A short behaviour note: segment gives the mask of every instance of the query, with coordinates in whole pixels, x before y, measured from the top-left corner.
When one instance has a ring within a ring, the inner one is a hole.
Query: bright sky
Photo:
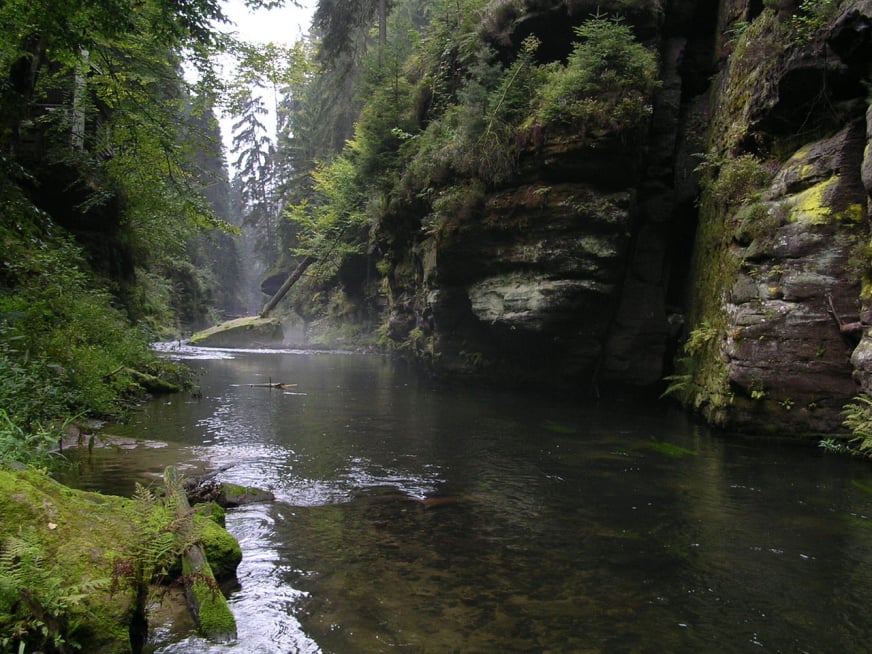
[[[301,7],[294,6],[293,0],[286,0],[286,6],[280,9],[252,11],[245,6],[244,0],[224,0],[222,3],[225,14],[233,24],[222,26],[222,30],[234,32],[243,40],[260,44],[271,42],[284,45],[293,45],[308,32],[317,0],[297,0]],[[220,121],[228,162],[231,168],[234,157],[230,152],[230,146],[232,139],[230,119],[221,116]],[[225,64],[224,76],[228,78],[233,74],[232,65]],[[270,125],[275,119],[270,115],[267,120]]]
[[[291,45],[300,39],[308,30],[317,0],[298,0],[302,7],[294,7],[292,0],[286,0],[286,7],[280,9],[252,11],[245,6],[244,0],[224,0],[223,5],[225,13],[235,25],[235,29],[244,40],[259,43],[271,42]]]

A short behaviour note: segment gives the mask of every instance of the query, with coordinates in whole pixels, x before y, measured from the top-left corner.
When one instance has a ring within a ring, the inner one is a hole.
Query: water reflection
[[[182,462],[197,471],[232,464],[224,480],[272,489],[278,502],[229,512],[228,527],[242,542],[245,555],[231,603],[240,625],[240,641],[232,646],[210,646],[184,632],[159,631],[154,644],[159,652],[519,652],[523,651],[598,652],[865,652],[871,630],[866,609],[872,602],[872,499],[868,466],[801,447],[714,437],[675,411],[634,401],[588,405],[506,393],[437,387],[380,358],[345,355],[236,353],[233,358],[200,359],[202,399],[176,397],[150,404],[124,434],[172,442],[168,448],[96,453],[82,464],[81,486],[127,491],[133,470],[160,471],[165,464]],[[249,385],[270,381],[299,384],[292,392]]]

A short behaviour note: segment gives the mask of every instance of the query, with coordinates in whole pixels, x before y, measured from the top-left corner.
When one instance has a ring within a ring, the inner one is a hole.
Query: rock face
[[[447,215],[421,216],[382,225],[378,246],[389,255],[387,336],[446,369],[474,370],[492,377],[589,385],[609,382],[648,387],[672,373],[681,399],[718,426],[749,432],[828,432],[841,428],[841,409],[861,388],[872,392],[872,339],[859,328],[872,320],[865,247],[868,241],[868,200],[872,179],[866,99],[872,47],[872,0],[822,3],[731,1],[636,3],[627,18],[638,36],[660,52],[661,80],[647,134],[634,140],[604,139],[592,147],[571,133],[545,133],[521,155],[518,175],[498,188],[477,189]],[[489,30],[495,45],[510,49],[531,33],[564,33],[597,10],[612,11],[629,4],[518,0],[496,3]],[[556,39],[544,46],[547,56],[565,57]]]
[[[444,351],[464,352],[465,359],[479,355],[478,365],[501,365],[505,351],[563,361],[562,375],[572,376],[593,368],[601,354],[615,308],[629,242],[634,193],[627,191],[600,194],[587,184],[560,182],[549,184],[540,181],[490,195],[482,208],[482,218],[462,227],[454,234],[441,238],[432,237],[421,243],[423,281],[426,292],[422,314],[427,315]],[[515,373],[526,377],[524,369]],[[444,331],[441,325],[454,325]]]
[[[387,336],[435,362],[441,369],[469,371],[503,380],[580,386],[592,390],[611,382],[639,386],[656,384],[662,377],[681,321],[680,298],[670,301],[671,287],[682,288],[690,260],[688,219],[676,208],[675,159],[683,94],[694,97],[680,71],[683,57],[691,56],[699,61],[688,68],[687,79],[709,75],[700,69],[715,29],[715,13],[692,2],[673,2],[665,13],[659,3],[549,1],[502,3],[491,17],[490,35],[497,48],[513,49],[531,34],[545,35],[539,54],[545,61],[567,57],[574,36],[571,28],[602,11],[624,14],[640,40],[659,47],[663,61],[663,83],[656,95],[651,123],[640,133],[583,138],[584,129],[543,129],[522,152],[516,176],[495,188],[469,190],[469,197],[444,209],[380,225],[379,246],[394,263],[389,279]],[[706,37],[697,28],[708,20]],[[670,252],[677,240],[680,252]]]
[[[862,250],[868,239],[868,183],[864,181],[867,135],[863,82],[866,71],[857,66],[859,57],[868,62],[869,2],[848,3],[838,13],[817,16],[816,30],[804,33],[789,11],[766,10],[758,15],[735,44],[719,78],[707,161],[712,164],[705,184],[696,249],[688,356],[683,365],[690,385],[687,397],[711,422],[732,429],[755,432],[829,432],[841,426],[841,409],[858,391],[857,380],[868,385],[863,346],[851,357],[858,343],[864,261]]]

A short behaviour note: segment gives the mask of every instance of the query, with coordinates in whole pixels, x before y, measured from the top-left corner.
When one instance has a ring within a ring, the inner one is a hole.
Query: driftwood
[[[827,296],[829,307],[828,311],[836,323],[842,335],[852,339],[858,339],[862,337],[862,333],[865,326],[861,321],[844,322],[836,310],[831,296],[829,293]]]
[[[221,484],[217,482],[215,478],[221,473],[233,467],[234,464],[229,464],[209,473],[193,477],[185,478],[181,486],[189,503],[193,504],[216,501],[221,491]]]
[[[195,477],[185,478],[182,484],[182,486],[186,492],[208,481],[212,480],[220,474],[232,468],[236,464],[229,464],[211,472],[201,475]]]
[[[216,480],[216,476],[234,466],[231,464],[206,474],[190,478],[184,480],[182,487],[187,499],[190,504],[214,502],[225,509],[253,503],[270,502],[275,499],[273,493],[259,488],[220,482]]]
[[[279,389],[283,389],[296,388],[299,384],[277,383],[260,383],[258,384],[248,384],[249,387],[274,388]]]
[[[186,599],[193,618],[199,630],[204,637],[215,642],[227,642],[236,639],[237,633],[235,620],[219,587],[206,557],[202,544],[198,542],[188,546],[182,554],[182,571]],[[167,495],[172,494],[177,497],[179,514],[190,514],[191,510],[183,485],[179,483],[176,470],[172,466],[165,469],[164,477]]]

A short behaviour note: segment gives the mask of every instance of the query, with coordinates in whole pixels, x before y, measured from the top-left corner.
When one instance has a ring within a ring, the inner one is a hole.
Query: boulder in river
[[[282,344],[284,336],[281,322],[273,318],[245,317],[228,321],[214,327],[195,333],[190,340],[190,345],[204,347],[239,348],[278,346]]]

